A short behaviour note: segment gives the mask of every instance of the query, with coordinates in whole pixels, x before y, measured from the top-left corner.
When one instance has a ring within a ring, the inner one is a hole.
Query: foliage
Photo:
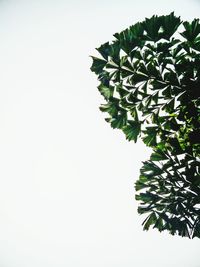
[[[140,203],[137,211],[141,214],[148,214],[143,224],[144,230],[148,230],[151,225],[160,231],[167,230],[171,233],[192,238],[200,236],[200,27],[199,20],[195,19],[191,22],[183,21],[172,13],[166,16],[154,16],[136,24],[121,32],[114,35],[115,39],[112,43],[106,43],[97,48],[101,56],[99,58],[93,57],[92,71],[96,73],[100,82],[98,88],[106,102],[100,108],[101,112],[106,112],[110,115],[106,120],[114,128],[121,129],[128,140],[136,142],[140,136],[145,144],[153,149],[150,159],[144,163],[140,171],[140,176],[136,183],[136,190],[141,192],[135,196]]]

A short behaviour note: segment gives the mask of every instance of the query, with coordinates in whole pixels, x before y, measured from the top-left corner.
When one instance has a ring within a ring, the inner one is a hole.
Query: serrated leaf
[[[150,160],[153,161],[160,161],[168,159],[168,157],[164,154],[166,153],[161,152],[163,151],[158,150],[154,152],[153,152],[150,157]]]
[[[98,89],[102,95],[103,95],[106,100],[108,100],[113,96],[114,88],[113,86],[109,86],[109,87],[102,84],[101,83],[98,87]]]
[[[181,23],[180,17],[176,17],[174,14],[174,12],[172,12],[172,13],[166,16],[161,16],[161,24],[163,28],[163,33],[162,31],[161,37],[167,40],[171,40],[170,39],[175,32],[178,28]]]
[[[115,128],[120,129],[122,129],[126,124],[127,118],[126,113],[124,113],[119,115],[115,117],[114,117],[110,120],[111,126],[111,127],[115,129]]]
[[[183,23],[185,29],[186,30],[182,32],[181,35],[189,41],[194,41],[194,40],[200,33],[200,28],[199,19],[195,19],[191,22],[193,23],[186,22],[188,21],[184,22]]]
[[[107,63],[108,62],[102,59],[100,59],[96,57],[92,57],[93,61],[91,68],[91,71],[98,75],[102,73],[101,72],[103,71],[103,69]]]
[[[107,112],[112,116],[116,116],[118,113],[118,107],[115,103],[109,102],[109,103],[101,105],[100,110],[103,112]]]
[[[164,230],[164,227],[163,220],[160,216],[156,221],[154,227],[155,228],[157,228],[160,232]]]
[[[148,135],[142,138],[143,141],[146,145],[152,147],[150,146],[154,146],[158,143],[157,142],[156,134],[151,133],[151,134]]]
[[[164,105],[163,105],[162,109],[169,113],[173,112],[174,110],[175,99],[174,98],[169,101]]]
[[[108,57],[110,53],[110,46],[109,42],[107,42],[105,43],[98,48],[96,48],[96,49],[107,62],[108,58]]]
[[[157,220],[156,214],[153,212],[152,212],[143,223],[143,229],[145,230],[149,230],[149,228],[150,226],[155,224]]]
[[[133,140],[135,142],[137,141],[138,135],[139,135],[141,130],[141,126],[139,122],[137,121],[129,121],[129,124],[123,127],[123,132],[125,133],[126,137],[126,139],[130,141]]]
[[[146,39],[147,37],[147,40],[153,41],[155,42],[159,40],[159,30],[161,26],[161,22],[159,17],[154,15],[154,17],[153,15],[150,19],[148,18],[147,17],[143,23],[143,26],[147,34]]]

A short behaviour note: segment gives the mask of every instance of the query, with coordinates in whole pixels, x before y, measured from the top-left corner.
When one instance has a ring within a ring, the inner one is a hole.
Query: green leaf
[[[192,238],[196,237],[200,238],[200,223],[199,219],[195,222],[194,226],[194,230],[193,233]]]
[[[137,210],[139,214],[149,213],[149,207],[143,207],[139,206]]]
[[[116,103],[109,102],[109,103],[101,105],[100,110],[103,112],[107,112],[112,116],[116,116],[118,113],[119,108],[118,107],[116,104]]]
[[[108,87],[102,84],[101,83],[98,87],[98,88],[100,92],[104,97],[107,101],[108,100],[112,97],[113,97],[114,88],[115,87],[111,86]]]
[[[181,23],[180,17],[176,17],[174,14],[174,12],[172,12],[172,13],[166,16],[161,16],[161,23],[163,31],[162,34],[160,34],[161,37],[167,40],[170,40],[170,38],[176,31]]]
[[[111,123],[112,128],[122,129],[126,124],[127,118],[127,117],[126,113],[121,113],[123,114],[117,115],[118,116],[112,118],[109,122]]]
[[[126,139],[130,141],[133,140],[135,142],[136,142],[141,130],[141,126],[139,122],[135,121],[131,121],[129,120],[127,125],[123,127],[123,132],[125,133],[126,137]]]
[[[111,69],[118,70],[119,69],[119,65],[111,59],[110,59],[106,65],[106,69]]]
[[[149,20],[147,17],[143,23],[143,26],[147,34],[147,40],[153,41],[155,42],[159,40],[159,30],[161,26],[161,22],[159,17],[154,15]]]
[[[130,27],[130,31],[133,37],[139,39],[137,38],[142,38],[144,30],[142,25],[143,24],[139,22]]]
[[[146,145],[151,147],[156,146],[157,142],[156,133],[149,133],[148,135],[142,138],[143,141]]]
[[[160,161],[168,159],[168,157],[164,154],[166,153],[161,152],[163,151],[157,150],[151,154],[150,159],[152,161]]]
[[[150,62],[147,63],[147,68],[148,74],[152,77],[156,78],[157,79],[161,79],[161,76],[159,70],[158,70],[156,65],[155,64],[155,63],[150,61]]]
[[[107,62],[105,60],[94,57],[92,57],[93,61],[91,68],[91,71],[98,75],[101,74],[101,73]]]
[[[149,80],[149,77],[143,73],[137,72],[133,73],[130,73],[131,76],[132,74],[131,79],[132,84],[134,84],[134,85],[140,82],[144,82]]]
[[[166,100],[168,98],[171,98],[171,86],[167,86],[162,92],[162,95],[165,96]]]
[[[194,41],[196,37],[200,34],[200,28],[199,19],[195,19],[191,22],[193,23],[186,22],[188,21],[184,22],[183,23],[185,29],[186,30],[182,32],[181,35],[189,41]]]
[[[114,36],[119,42],[121,49],[127,53],[128,54],[130,54],[132,50],[138,46],[141,46],[142,40],[136,37],[134,34],[133,30],[129,28],[129,29],[124,30],[123,32],[114,34]]]
[[[107,42],[105,43],[98,48],[96,48],[96,49],[107,62],[108,59],[109,54],[110,56],[110,46],[109,42]]]
[[[163,219],[160,217],[159,217],[156,222],[154,226],[154,228],[157,228],[160,232],[164,230],[164,228]]]
[[[177,154],[182,154],[184,151],[182,149],[178,139],[176,138],[168,138],[168,142],[171,146],[172,150],[176,153],[175,154],[179,155]]]
[[[154,162],[150,161],[145,161],[144,164],[140,170],[141,174],[146,176],[146,175],[150,176],[148,175],[154,176],[162,174],[162,172],[163,172],[161,168],[157,166]]]
[[[144,183],[145,182],[143,182],[139,180],[137,180],[135,184],[135,190],[138,191],[143,189],[149,187],[149,185]],[[136,200],[142,200],[141,194],[139,195],[137,195]]]
[[[148,181],[148,180],[147,176],[143,175],[140,175],[139,177],[139,181],[144,183]]]
[[[172,113],[174,110],[175,99],[174,98],[169,101],[164,105],[163,105],[162,109],[169,113]]]
[[[153,212],[152,212],[143,223],[143,229],[145,230],[149,230],[149,228],[150,226],[155,224],[157,220],[156,214]]]

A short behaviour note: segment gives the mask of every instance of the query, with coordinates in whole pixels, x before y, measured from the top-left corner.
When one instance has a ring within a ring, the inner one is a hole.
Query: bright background
[[[91,60],[89,56],[96,53],[94,49],[112,38],[112,34],[119,32],[137,21],[156,14],[167,14],[173,11],[183,19],[190,20],[199,16],[200,6],[199,1],[169,0],[156,1],[114,0],[93,0],[54,1],[46,0],[18,1],[0,0],[0,7],[0,178],[0,267],[147,267],[200,267],[199,239],[190,240],[179,237],[173,237],[165,233],[160,234],[155,230],[143,233],[141,225],[143,218],[137,214],[137,204],[134,198],[134,184],[138,176],[142,161],[148,159],[149,151],[142,143],[135,144],[127,142],[122,132],[112,129],[104,120],[104,115],[97,109],[103,100],[96,88],[98,83],[94,74],[90,72]]]

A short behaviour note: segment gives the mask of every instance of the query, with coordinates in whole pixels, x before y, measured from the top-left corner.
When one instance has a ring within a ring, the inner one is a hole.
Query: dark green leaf
[[[113,96],[114,88],[113,86],[108,86],[110,87],[105,86],[102,84],[101,83],[98,87],[98,88],[100,92],[104,97],[107,101],[108,100]]]
[[[160,150],[158,150],[156,151],[151,154],[150,160],[155,161],[160,161],[168,159],[167,158],[167,156]]]
[[[143,223],[143,228],[144,230],[148,230],[150,226],[155,224],[157,220],[156,214],[153,212],[152,212]]]
[[[141,126],[139,122],[135,121],[129,121],[128,120],[129,124],[123,127],[123,132],[125,133],[126,137],[126,139],[130,141],[133,140],[135,142],[136,142],[139,134],[140,134]]]
[[[95,74],[100,75],[103,70],[103,69],[105,66],[107,62],[104,60],[94,57],[92,57],[93,61],[91,68],[91,71],[95,72]]]

